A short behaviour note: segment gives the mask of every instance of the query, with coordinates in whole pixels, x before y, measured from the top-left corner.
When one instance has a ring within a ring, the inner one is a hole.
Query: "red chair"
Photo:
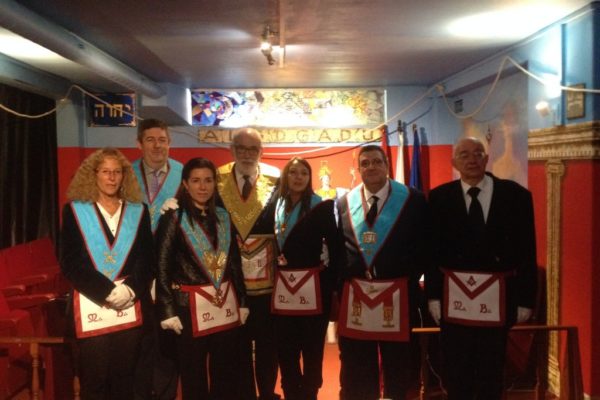
[[[5,265],[5,261],[4,253],[0,251],[0,290],[5,297],[7,297],[26,294],[28,291],[28,287],[23,284],[12,284],[10,279],[8,275],[7,269]]]
[[[41,294],[14,296],[6,298],[0,293],[0,331],[9,336],[32,337],[48,337],[47,325],[49,308],[54,300],[51,295],[45,295]],[[31,360],[28,347],[24,346],[9,345],[7,358],[0,356],[0,364],[8,364],[7,386],[0,383],[0,398],[9,398],[1,396],[5,391],[10,394],[23,389],[23,385],[27,386],[30,376]],[[42,348],[41,353],[45,375],[44,391],[47,399],[53,398],[54,390],[54,362],[51,348]]]
[[[30,293],[39,292],[47,293],[52,292],[57,294],[56,287],[56,281],[59,271],[36,271],[33,269],[34,261],[28,244],[21,244],[1,250],[4,256],[3,268],[4,273],[9,279],[10,285],[25,285]]]
[[[69,282],[65,279],[60,270],[59,262],[56,256],[54,245],[50,238],[46,237],[46,238],[37,239],[28,243],[31,267],[31,272],[34,274],[39,273],[51,275],[55,277],[55,286],[53,291],[58,293],[59,295],[63,295],[69,292],[70,286]]]
[[[0,350],[0,365],[7,368],[2,372],[7,379],[0,379],[0,398],[9,398],[28,386],[30,360],[28,346],[9,345]],[[3,335],[12,336],[34,336],[34,331],[30,316],[28,312],[21,310],[11,310],[2,295],[0,295],[0,331]]]

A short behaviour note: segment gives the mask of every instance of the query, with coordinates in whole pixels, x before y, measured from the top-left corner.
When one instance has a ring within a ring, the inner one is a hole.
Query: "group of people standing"
[[[453,164],[462,178],[432,191],[429,203],[422,193],[388,178],[388,160],[378,145],[361,146],[357,165],[363,182],[339,200],[324,200],[313,191],[311,166],[306,160],[295,157],[281,171],[260,161],[263,149],[259,132],[248,128],[235,131],[230,148],[234,161],[217,169],[208,158],[193,158],[183,165],[169,158],[170,136],[166,124],[150,118],[139,123],[137,140],[143,156],[132,164],[115,148],[98,149],[83,162],[69,186],[61,234],[61,268],[74,289],[70,308],[71,334],[76,338],[82,399],[174,399],[180,378],[183,399],[248,400],[281,398],[275,391],[278,369],[281,373],[281,384],[286,400],[316,400],[321,385],[324,342],[333,303],[339,303],[340,397],[344,400],[404,399],[411,384],[411,327],[417,323],[421,292],[418,281],[424,273],[429,310],[435,322],[441,324],[443,355],[449,366],[446,385],[449,399],[501,399],[505,339],[510,325],[529,318],[535,295],[535,247],[531,195],[519,185],[486,174],[487,155],[483,144],[474,138],[461,139],[454,148]],[[479,201],[470,187],[480,188]]]

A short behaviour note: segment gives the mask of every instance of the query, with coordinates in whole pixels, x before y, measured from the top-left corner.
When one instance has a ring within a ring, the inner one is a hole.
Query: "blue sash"
[[[160,215],[160,208],[167,199],[174,197],[181,182],[181,176],[183,165],[175,160],[169,159],[167,160],[169,166],[167,174],[160,187],[158,192],[153,199],[150,199],[148,186],[143,171],[142,159],[138,159],[132,163],[133,169],[144,195],[144,201],[148,206],[150,214],[152,232],[155,232],[157,228]]]
[[[285,210],[285,204],[284,199],[280,197],[277,201],[275,215],[275,233],[280,250],[283,249],[284,244],[290,232],[298,221],[300,210],[300,201],[296,204],[290,213],[286,217]],[[312,209],[323,200],[321,197],[315,194],[312,194],[310,202],[310,209]]]
[[[373,226],[369,227],[366,221],[367,204],[364,198],[363,185],[359,185],[348,193],[347,198],[349,213],[356,241],[367,266],[370,268],[375,257],[381,247],[395,224],[409,195],[409,191],[406,186],[390,179],[390,193],[375,221]]]
[[[97,212],[93,203],[88,202],[72,201],[71,206],[86,244],[88,253],[97,270],[108,278],[113,281],[118,277],[128,257],[136,237],[137,232],[143,212],[143,204],[123,203],[119,226],[112,245],[111,246],[104,232],[100,218],[103,218]]]
[[[180,225],[185,235],[186,240],[195,257],[202,269],[210,280],[215,288],[219,289],[223,278],[227,262],[227,258],[231,241],[231,223],[229,215],[225,209],[217,207],[216,212],[219,221],[217,225],[218,247],[215,249],[211,241],[202,227],[193,221],[191,226],[187,213],[184,210],[181,217]]]

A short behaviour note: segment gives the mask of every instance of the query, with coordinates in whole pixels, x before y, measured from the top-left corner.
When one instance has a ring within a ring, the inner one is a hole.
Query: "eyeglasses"
[[[251,156],[255,156],[259,154],[260,148],[256,146],[250,146],[238,145],[234,145],[234,150],[235,148],[236,153],[241,154],[245,153]]]
[[[384,165],[384,161],[379,158],[375,158],[370,160],[366,159],[362,160],[359,165],[362,168],[368,168],[371,166],[376,167],[380,167]]]
[[[454,157],[457,159],[461,161],[465,161],[474,156],[475,160],[480,161],[484,159],[486,155],[486,153],[482,151],[479,151],[471,152],[464,151],[459,153]]]
[[[116,170],[100,169],[102,170],[96,170],[96,172],[104,176],[119,176],[123,175],[123,170],[118,169]]]

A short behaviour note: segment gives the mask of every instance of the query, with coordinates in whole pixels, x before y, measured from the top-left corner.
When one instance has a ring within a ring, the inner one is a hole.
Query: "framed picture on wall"
[[[583,118],[585,115],[585,92],[569,91],[568,90],[566,98],[566,118],[568,119]],[[572,88],[580,88],[578,89],[586,88],[584,82],[579,84],[569,86]]]

